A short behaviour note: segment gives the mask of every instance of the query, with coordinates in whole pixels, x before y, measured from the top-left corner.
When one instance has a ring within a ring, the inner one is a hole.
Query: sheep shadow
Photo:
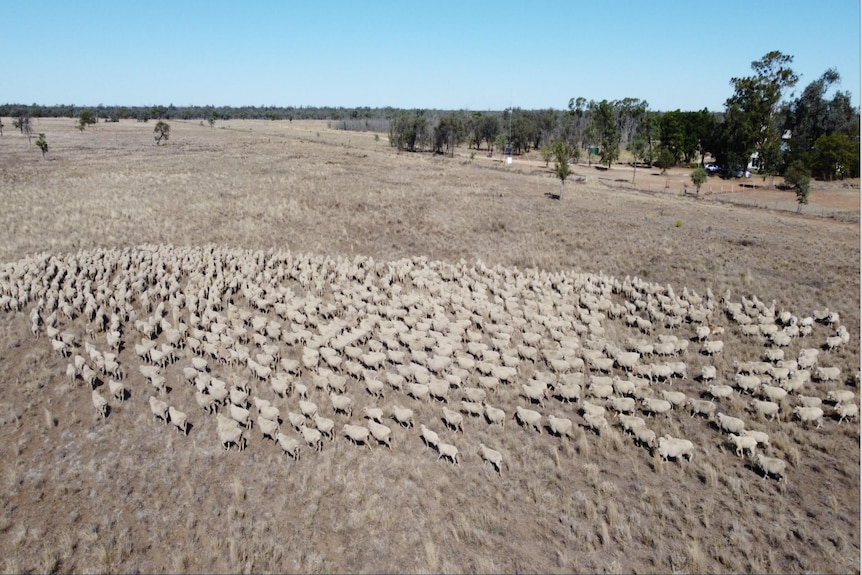
[[[561,199],[561,195],[557,193],[547,192],[544,193],[544,194],[546,198],[552,199],[559,200]]]

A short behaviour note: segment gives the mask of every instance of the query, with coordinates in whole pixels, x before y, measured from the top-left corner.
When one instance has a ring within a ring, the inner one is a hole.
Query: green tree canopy
[[[170,125],[165,122],[160,120],[154,127],[154,136],[157,146],[163,140],[167,141],[169,139],[170,131]]]

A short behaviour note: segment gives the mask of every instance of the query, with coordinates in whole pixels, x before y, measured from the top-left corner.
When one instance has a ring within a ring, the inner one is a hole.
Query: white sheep
[[[854,392],[850,390],[831,390],[827,392],[826,400],[839,405],[843,403],[850,402],[854,400],[855,396]]]
[[[703,415],[707,417],[711,417],[715,411],[716,405],[711,401],[695,399],[692,398],[687,401],[687,405],[690,411],[690,416],[693,417],[696,415]]]
[[[594,415],[586,414],[583,417],[588,427],[595,432],[600,435],[604,432],[604,430],[609,428],[608,423],[603,414]]]
[[[270,405],[266,406],[262,406],[258,411],[259,415],[264,418],[277,422],[281,421],[281,416],[279,408],[275,406]]]
[[[446,426],[454,430],[463,432],[463,416],[459,413],[449,409],[444,405],[442,409],[443,414],[442,418]]]
[[[201,409],[205,412],[210,414],[214,412],[216,408],[215,402],[213,396],[196,391],[195,394],[195,398],[196,402]]]
[[[608,405],[618,414],[624,413],[626,414],[630,414],[634,412],[636,408],[635,399],[630,397],[621,397],[613,396],[607,399]]]
[[[834,413],[839,416],[839,423],[843,422],[845,419],[849,419],[853,420],[858,418],[859,412],[858,406],[854,403],[841,403],[834,406]]]
[[[322,438],[322,434],[317,428],[310,428],[303,424],[300,427],[299,431],[308,445],[318,452],[322,451],[323,443]]]
[[[738,418],[730,416],[720,412],[715,414],[714,419],[717,420],[719,426],[724,432],[740,434],[745,430],[745,425],[744,421]]]
[[[450,387],[450,385],[448,381],[444,379],[439,379],[435,377],[432,377],[427,385],[429,392],[429,396],[443,402],[448,402],[448,394]]]
[[[302,414],[291,411],[288,411],[286,415],[289,423],[294,427],[296,431],[299,431],[300,427],[306,423],[306,416]]]
[[[379,443],[384,443],[391,451],[391,436],[392,430],[387,426],[379,423],[373,420],[369,420],[367,423],[369,432]]]
[[[541,420],[542,416],[539,412],[521,407],[522,406],[516,406],[516,412],[514,415],[515,419],[523,426],[532,426],[535,430],[541,434]]]
[[[109,406],[108,401],[97,389],[93,389],[91,394],[92,398],[92,402],[94,407],[99,414],[103,419],[107,418],[108,414],[108,408]]]
[[[605,408],[599,405],[593,404],[587,401],[583,401],[581,404],[581,412],[584,417],[591,416],[604,416],[605,412]]]
[[[258,420],[258,425],[262,435],[264,438],[268,437],[276,441],[279,430],[279,426],[278,422],[259,415]]]
[[[294,460],[298,460],[300,452],[299,450],[300,444],[298,440],[279,432],[276,436],[276,440],[280,447],[281,447],[285,454],[290,455]]]
[[[573,424],[570,419],[563,417],[557,417],[552,414],[548,414],[547,418],[548,420],[548,426],[551,432],[558,437],[571,436],[572,434]]]
[[[109,390],[112,395],[118,400],[124,402],[126,398],[127,393],[127,389],[123,383],[113,379],[109,379],[108,384]]]
[[[786,462],[782,459],[764,456],[766,455],[759,453],[756,456],[756,460],[759,468],[762,470],[764,480],[768,475],[777,476],[780,482],[782,478],[786,481]]]
[[[799,404],[803,407],[821,407],[822,403],[822,399],[819,397],[813,396],[800,395],[797,397]]]
[[[289,379],[284,374],[278,373],[269,380],[273,392],[280,397],[283,398],[289,393],[290,383]]]
[[[752,393],[760,387],[761,383],[760,377],[756,375],[746,375],[741,373],[737,373],[734,378],[734,385],[742,391]]]
[[[429,447],[437,448],[439,443],[439,435],[435,432],[426,427],[424,424],[420,424],[420,433],[426,448]]]
[[[503,458],[500,452],[487,447],[484,443],[479,443],[479,452],[482,460],[491,463],[501,476],[501,470],[503,463]]]
[[[504,410],[487,404],[485,404],[484,410],[484,414],[489,424],[496,424],[503,428],[505,427],[506,414]]]
[[[647,446],[652,453],[657,446],[657,437],[655,432],[645,426],[637,426],[632,429],[636,444],[639,446]]]
[[[544,384],[539,383],[537,386],[536,383],[521,383],[521,390],[520,394],[531,401],[540,405],[543,405],[543,400],[545,396],[546,389]]]
[[[754,399],[753,404],[755,409],[759,414],[774,420],[777,418],[780,422],[780,408],[779,404],[772,401],[761,401]]]
[[[169,406],[169,415],[171,423],[180,431],[185,435],[188,435],[189,425],[187,414],[178,410],[172,406]]]
[[[218,427],[217,431],[223,446],[226,450],[229,449],[231,444],[235,444],[240,451],[244,450],[246,446],[246,439],[241,428]]]
[[[775,402],[780,402],[786,397],[788,392],[784,389],[780,387],[762,384],[760,388],[760,391],[763,397]]]
[[[343,413],[352,416],[353,408],[353,400],[349,396],[335,393],[336,392],[330,392],[330,400],[333,408],[336,413]]]
[[[430,398],[430,389],[428,385],[420,383],[410,383],[408,387],[408,395],[418,400]]]
[[[748,435],[738,435],[731,433],[728,437],[735,447],[737,457],[742,457],[745,450],[749,450],[749,454],[754,455],[758,442],[755,437]]]
[[[318,413],[318,406],[314,403],[309,401],[301,400],[297,403],[300,411],[306,418],[311,418]]]
[[[375,407],[363,407],[363,413],[367,419],[374,420],[381,424],[383,415],[383,409]]]
[[[366,389],[368,393],[376,398],[383,398],[384,392],[384,385],[382,381],[375,379],[366,379]]]
[[[243,427],[248,428],[252,428],[252,421],[249,410],[233,404],[230,404],[229,409],[229,417],[234,420]]]
[[[661,390],[660,393],[662,396],[662,398],[669,402],[674,407],[679,407],[684,406],[687,400],[686,396],[683,392],[668,390]]]
[[[804,407],[798,406],[793,409],[793,413],[796,417],[798,419],[805,424],[816,422],[816,427],[821,428],[824,413],[822,408],[818,407]]]
[[[649,416],[654,414],[658,415],[663,414],[667,416],[672,409],[672,405],[669,401],[662,399],[646,397],[641,400],[643,411]]]
[[[390,408],[390,412],[393,419],[403,427],[413,427],[413,410],[408,408],[404,408],[400,406],[396,405]]]
[[[715,366],[709,365],[702,365],[701,371],[700,378],[702,382],[712,381],[716,379],[717,374],[717,370]]]
[[[665,435],[658,439],[658,452],[662,459],[666,461],[671,458],[678,459],[685,457],[690,461],[693,459],[694,446],[692,442],[688,440],[673,437],[669,435]]]
[[[626,432],[631,432],[635,429],[639,427],[645,427],[646,423],[644,419],[638,416],[633,416],[621,414],[617,417],[619,417],[620,424]]]
[[[169,415],[168,414],[168,405],[165,401],[160,400],[153,396],[149,397],[149,402],[152,414],[158,419],[160,419],[167,424]]]
[[[756,440],[757,444],[762,445],[768,447],[770,443],[769,440],[769,435],[765,432],[754,430],[745,429],[741,435],[751,437]]]
[[[334,434],[333,432],[335,424],[334,420],[320,416],[319,414],[315,414],[312,418],[318,431],[320,431],[322,435],[332,440],[334,439]]]
[[[458,450],[456,446],[443,442],[439,442],[437,446],[439,454],[438,455],[438,460],[444,457],[448,458],[453,464],[458,464]]]

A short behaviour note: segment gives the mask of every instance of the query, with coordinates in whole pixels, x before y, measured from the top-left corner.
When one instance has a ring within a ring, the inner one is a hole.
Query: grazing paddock
[[[726,203],[713,193],[698,199],[648,187],[650,170],[637,170],[644,189],[601,183],[581,164],[561,201],[546,198],[560,188],[542,162],[518,157],[511,166],[460,150],[455,158],[396,152],[374,134],[333,132],[318,122],[229,121],[217,129],[175,121],[167,145],[153,146],[151,123],[99,124],[80,134],[69,120],[33,119],[52,145],[44,159],[13,131],[0,138],[3,210],[0,214],[0,481],[0,568],[4,571],[196,571],[725,572],[855,571],[859,564],[859,423],[825,416],[819,429],[790,416],[803,395],[829,401],[838,391],[859,393],[859,192],[816,182],[804,212]],[[756,453],[787,462],[779,483],[747,451],[741,456],[715,422],[679,407],[645,421],[645,432],[691,441],[693,457],[668,457],[640,446],[609,410],[601,433],[591,433],[578,402],[565,402],[558,391],[576,375],[599,375],[581,355],[613,358],[632,339],[696,342],[665,357],[643,355],[631,366],[610,365],[606,377],[635,381],[628,393],[655,400],[679,391],[687,403],[709,399],[709,385],[731,385],[732,393],[714,400],[716,412],[744,420],[745,430],[769,435]],[[839,367],[839,380],[800,379],[802,387],[776,400],[781,420],[756,416],[758,392],[744,395],[734,386],[735,367],[761,361],[770,340],[744,334],[744,325],[783,323],[786,311],[800,322],[824,308],[838,312],[851,341],[833,349],[821,349],[838,328],[820,322],[782,348],[787,361],[814,347],[817,367]],[[372,410],[412,409],[415,428],[389,422],[388,448],[372,438],[360,449],[345,440],[324,441],[317,453],[295,429],[315,424],[301,413],[300,400],[311,402],[339,431]],[[491,425],[485,417],[462,417],[459,430],[448,428],[440,415],[475,399],[502,410],[510,421],[520,407],[572,421],[568,434],[540,433],[528,425]],[[92,389],[69,364],[96,371],[111,352],[125,375],[123,403],[93,381],[110,407],[107,418],[94,409]],[[276,442],[230,418],[241,387],[256,421],[259,403],[274,408]],[[157,392],[138,368],[150,363],[134,347],[169,343],[177,349],[159,371],[166,385]],[[721,331],[722,352],[702,355],[692,316]],[[150,395],[185,414],[182,433],[152,417]],[[413,399],[407,392],[432,374],[436,385],[451,384],[441,400]],[[684,377],[641,377],[668,362],[682,362]],[[436,432],[453,459],[422,443],[420,425]],[[530,380],[549,386],[540,405],[519,394]],[[528,344],[536,358],[505,371],[503,362]],[[352,412],[335,412],[330,388],[352,400]],[[232,429],[245,449],[225,449],[219,437]],[[205,358],[206,371],[189,380],[183,372]],[[628,314],[653,324],[647,334],[625,320]],[[369,394],[366,381],[384,382],[384,393]],[[563,360],[579,367],[558,374],[552,364]],[[631,168],[616,165],[609,174],[628,179]],[[261,372],[260,354],[281,358]],[[201,408],[199,396],[210,397],[215,414]],[[699,378],[706,365],[715,367],[715,379]],[[272,389],[275,380],[289,382],[283,395]],[[472,348],[482,359],[459,361]],[[282,440],[297,450],[286,458]]]

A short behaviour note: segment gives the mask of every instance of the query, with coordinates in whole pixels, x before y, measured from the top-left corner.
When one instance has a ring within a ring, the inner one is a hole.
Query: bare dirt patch
[[[539,410],[569,416],[579,425],[569,441],[517,427],[510,417],[515,405],[526,405],[513,388],[493,398],[510,413],[504,434],[480,420],[467,420],[464,433],[443,432],[439,404],[415,402],[417,422],[426,422],[464,450],[457,468],[424,449],[417,431],[396,429],[393,450],[356,448],[342,438],[292,463],[253,429],[247,451],[223,451],[211,420],[195,407],[192,388],[178,380],[188,355],[166,369],[173,390],[167,396],[186,409],[195,425],[187,438],[152,418],[133,345],[141,336],[128,324],[120,357],[133,395],[104,421],[96,417],[85,386],[65,384],[65,360],[53,351],[45,334],[34,340],[29,325],[30,300],[20,312],[0,312],[0,366],[5,382],[0,391],[0,553],[5,571],[207,571],[718,572],[859,571],[859,424],[826,418],[821,429],[803,427],[787,415],[773,423],[751,413],[751,398],[739,394],[721,407],[771,435],[769,453],[788,461],[788,483],[763,480],[749,460],[737,457],[711,422],[681,414],[648,422],[657,432],[690,438],[698,447],[693,462],[660,462],[612,425],[612,433],[599,436],[586,428],[577,409],[549,398]],[[213,129],[194,122],[173,122],[170,142],[156,147],[150,123],[101,124],[79,134],[72,120],[36,120],[35,129],[46,134],[51,150],[45,159],[18,134],[0,137],[0,262],[8,264],[37,255],[163,245],[224,248],[309,254],[350,262],[359,254],[383,265],[398,260],[439,261],[473,270],[499,265],[502,276],[529,278],[530,270],[639,277],[662,287],[758,300],[804,318],[825,307],[838,312],[851,337],[848,345],[820,353],[821,364],[841,367],[841,382],[806,387],[809,395],[825,396],[829,389],[852,389],[858,397],[860,252],[858,189],[816,188],[802,214],[762,190],[682,196],[685,172],[663,177],[639,173],[637,190],[626,182],[631,169],[616,166],[608,173],[580,165],[562,200],[550,199],[560,184],[541,163],[518,159],[510,166],[460,152],[456,158],[396,152],[375,135],[328,131],[323,123],[231,121]],[[704,386],[695,378],[704,364],[713,363],[728,380],[734,374],[733,360],[758,361],[767,343],[743,337],[726,315],[715,318],[726,329],[724,353],[711,359],[693,341],[683,357],[689,367],[687,378],[655,387],[700,397]],[[476,454],[479,440],[502,450],[508,463],[499,477]],[[835,328],[817,323],[812,337],[793,341],[786,355],[822,344]],[[608,339],[620,345],[636,333],[620,318],[604,321]],[[404,283],[422,306],[440,302],[416,283]],[[88,322],[81,317],[62,323],[83,342]],[[280,284],[306,297],[315,290],[292,278]],[[218,366],[226,377],[255,380],[241,367]],[[359,387],[352,392],[358,412],[374,400]],[[341,283],[334,273],[321,291],[329,299]],[[695,326],[654,331],[691,338]],[[146,316],[142,302],[134,300],[135,313]],[[325,394],[312,397],[328,409]],[[522,376],[547,368],[529,366]],[[234,305],[251,307],[244,295]]]

